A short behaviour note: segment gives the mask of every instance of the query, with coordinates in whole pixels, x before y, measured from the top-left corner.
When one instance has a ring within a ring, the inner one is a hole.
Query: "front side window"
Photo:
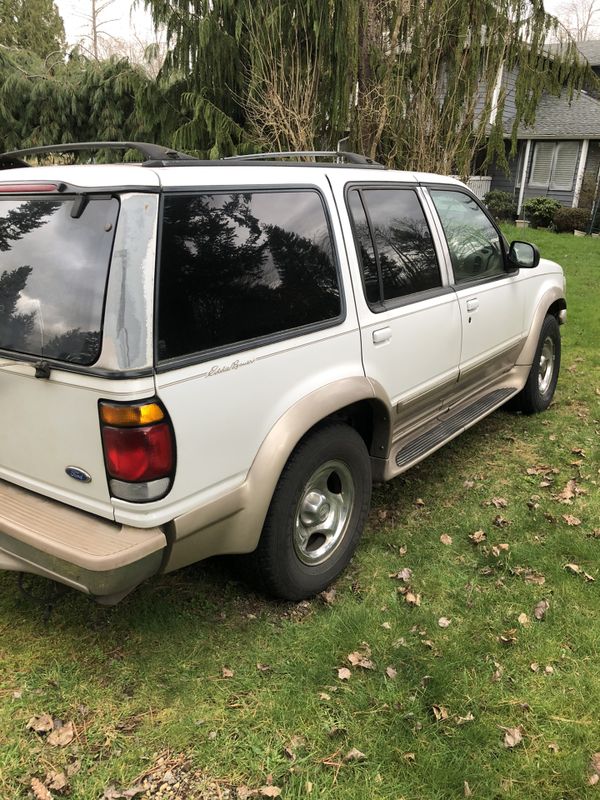
[[[341,315],[341,296],[329,227],[323,203],[318,193],[312,190],[212,193],[166,196],[164,201],[158,308],[158,358],[164,360],[289,332],[301,333],[303,328],[320,323],[333,324]]]
[[[6,197],[0,200],[0,349],[84,365],[91,365],[99,357],[104,298],[119,204],[117,199],[90,198],[81,212],[71,214],[77,199],[41,197],[23,199]]]
[[[366,297],[370,304],[380,303],[441,287],[441,276],[428,224],[416,193],[411,189],[383,188],[351,189],[347,198],[361,260]]]
[[[505,274],[505,262],[499,234],[487,216],[471,196],[459,191],[437,190],[429,191],[441,221],[447,241],[456,283],[464,282],[494,277]]]

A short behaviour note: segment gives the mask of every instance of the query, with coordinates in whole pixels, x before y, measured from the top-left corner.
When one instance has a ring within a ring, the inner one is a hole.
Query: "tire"
[[[278,481],[265,522],[257,550],[249,556],[255,577],[263,590],[276,597],[296,601],[315,595],[326,588],[345,568],[358,544],[370,506],[372,479],[369,453],[361,436],[345,423],[331,422],[307,435],[297,446],[290,457]]]
[[[544,320],[530,373],[524,388],[511,402],[511,408],[526,414],[538,413],[548,408],[554,395],[560,369],[561,351],[561,340],[558,322],[554,316],[548,315]]]

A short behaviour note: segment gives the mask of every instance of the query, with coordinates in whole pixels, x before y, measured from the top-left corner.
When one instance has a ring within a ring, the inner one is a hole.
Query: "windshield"
[[[87,365],[97,360],[100,351],[103,304],[115,227],[119,206],[115,198],[90,199],[81,212],[81,198],[38,197],[26,198],[0,198],[0,349]],[[74,202],[78,204],[73,217]]]

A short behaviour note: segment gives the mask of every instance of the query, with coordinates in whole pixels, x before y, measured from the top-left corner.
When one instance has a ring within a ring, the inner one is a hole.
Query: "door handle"
[[[479,302],[477,298],[467,299],[466,309],[467,307],[467,312],[472,312],[476,311],[479,307]]]
[[[387,342],[391,340],[392,332],[391,327],[386,327],[373,331],[372,335],[372,339],[374,344],[379,344]]]

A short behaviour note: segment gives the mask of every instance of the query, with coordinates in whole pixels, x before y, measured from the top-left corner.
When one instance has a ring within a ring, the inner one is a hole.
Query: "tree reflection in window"
[[[340,313],[340,294],[327,221],[319,194],[311,191],[259,192],[167,197],[165,201],[161,259],[159,303],[159,357],[165,359],[249,340],[336,318]]]

